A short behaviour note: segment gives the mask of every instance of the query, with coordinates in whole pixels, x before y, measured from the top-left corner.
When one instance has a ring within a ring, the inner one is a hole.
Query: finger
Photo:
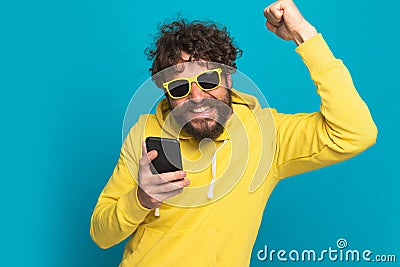
[[[143,157],[147,154],[147,150],[146,145],[144,140],[142,143],[142,157]]]
[[[141,168],[147,172],[150,172],[150,162],[156,158],[158,154],[156,150],[153,150],[147,153],[145,142],[143,142],[142,145],[142,156],[139,161],[140,168]]]
[[[144,178],[145,176],[145,179],[140,179],[141,185],[147,187],[151,187],[168,183],[184,179],[186,176],[186,172],[182,171],[175,171],[177,172],[173,172],[158,174],[143,175]],[[143,167],[144,169],[147,167]]]
[[[148,157],[149,161],[154,160],[157,156],[158,154],[156,150],[152,150],[149,152],[147,152],[147,150],[145,142],[143,140],[142,145],[142,157],[146,157],[147,155],[147,159]]]
[[[142,156],[140,160],[139,161],[141,167],[145,167],[145,166],[149,165],[150,161],[147,151],[146,145],[144,141],[142,143]]]
[[[272,32],[275,33],[277,32],[277,27],[273,25],[268,21],[267,20],[266,25],[267,29]]]
[[[157,150],[151,150],[151,151],[147,153],[148,159],[151,161],[155,159],[156,157],[157,159],[158,154]]]
[[[188,179],[179,180],[179,181],[164,183],[165,184],[153,185],[150,189],[149,187],[149,191],[153,194],[163,194],[180,189],[182,189],[190,184],[190,182]]]
[[[283,16],[283,8],[281,4],[281,2],[277,2],[273,4],[264,9],[264,15],[271,24],[275,26],[280,26],[282,22]]]
[[[186,172],[182,171],[174,171],[176,172],[171,172],[163,173],[159,175],[158,176],[158,184],[162,184],[170,182],[177,180],[180,180],[186,177]]]

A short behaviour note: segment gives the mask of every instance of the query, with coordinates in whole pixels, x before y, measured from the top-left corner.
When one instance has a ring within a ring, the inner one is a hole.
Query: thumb
[[[149,152],[148,151],[147,155],[150,161],[155,160],[153,159],[157,158],[158,154],[157,150],[153,150]]]
[[[142,144],[142,157],[143,157],[147,154],[147,150],[145,141],[143,141]]]
[[[155,159],[158,155],[158,154],[156,150],[153,150],[149,152],[147,152],[146,144],[144,140],[142,143],[142,157],[148,160],[145,160],[149,162]]]

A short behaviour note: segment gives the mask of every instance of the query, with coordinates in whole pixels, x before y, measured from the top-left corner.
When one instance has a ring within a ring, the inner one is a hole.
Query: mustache
[[[200,106],[214,106],[220,103],[223,104],[221,101],[215,98],[216,100],[208,98],[203,98],[201,102],[196,102],[192,100],[189,100],[181,105],[181,108],[188,109],[192,109],[196,108]],[[215,101],[217,100],[218,102]]]
[[[202,105],[207,106],[226,105],[226,103],[209,93],[210,92],[204,91],[211,97],[204,97],[201,102],[196,102],[192,100],[191,99],[183,103],[176,108],[182,109],[180,108],[187,109],[193,109],[197,107]]]

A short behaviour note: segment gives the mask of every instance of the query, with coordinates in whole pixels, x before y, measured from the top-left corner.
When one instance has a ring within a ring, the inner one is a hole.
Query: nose
[[[192,82],[191,86],[192,86],[190,94],[190,97],[193,102],[200,103],[203,99],[205,95],[205,92],[199,88],[196,82]]]

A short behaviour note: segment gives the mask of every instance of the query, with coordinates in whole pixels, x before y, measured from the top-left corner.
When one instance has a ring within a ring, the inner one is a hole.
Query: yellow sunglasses
[[[213,90],[217,88],[221,85],[221,75],[222,71],[221,67],[216,69],[208,70],[200,73],[192,77],[186,78],[179,78],[168,81],[162,84],[167,91],[170,97],[174,99],[180,99],[185,97],[189,95],[192,88],[192,83],[195,82],[200,89],[204,91],[209,91]]]

